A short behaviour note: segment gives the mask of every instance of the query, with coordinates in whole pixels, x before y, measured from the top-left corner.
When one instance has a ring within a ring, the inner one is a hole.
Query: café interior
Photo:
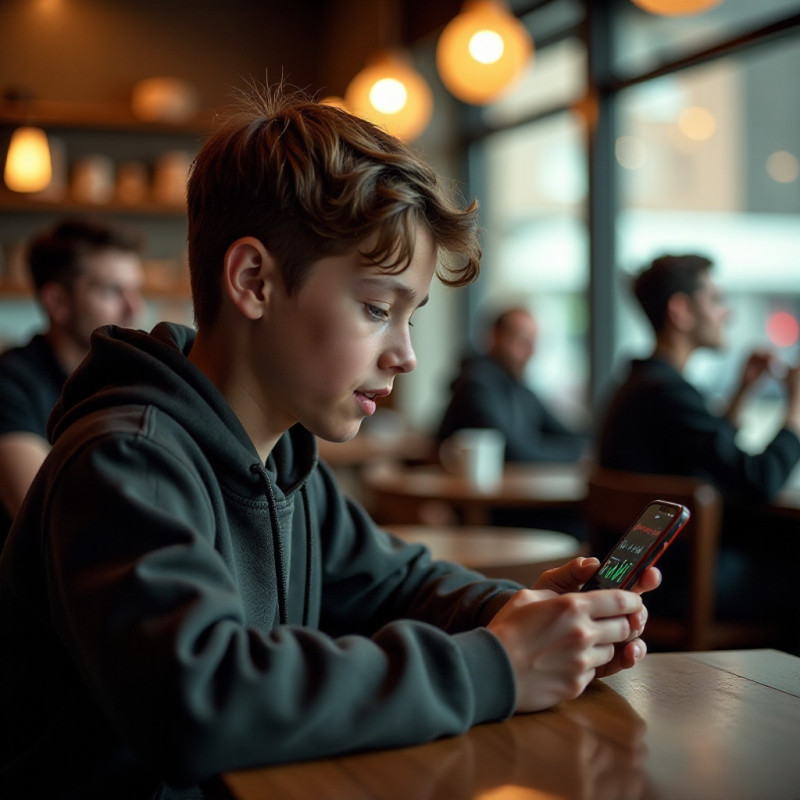
[[[782,641],[746,625],[716,624],[711,596],[720,511],[718,494],[706,484],[632,482],[624,487],[592,472],[591,458],[580,465],[506,469],[501,488],[487,493],[444,469],[433,436],[461,357],[478,346],[486,319],[506,305],[525,306],[537,319],[537,344],[524,380],[572,425],[591,430],[599,404],[625,361],[652,349],[652,335],[631,294],[628,279],[659,254],[700,253],[710,258],[732,314],[726,350],[693,355],[685,374],[712,402],[730,393],[749,350],[766,347],[782,365],[800,363],[800,0],[368,0],[113,0],[4,0],[0,5],[0,251],[0,350],[26,341],[44,322],[25,273],[25,244],[36,231],[65,214],[86,213],[133,224],[145,233],[145,329],[161,319],[192,325],[186,249],[185,178],[194,153],[248,84],[280,81],[373,120],[406,141],[466,198],[479,200],[483,255],[481,276],[466,289],[431,286],[431,302],[415,316],[412,337],[418,363],[351,443],[319,446],[345,487],[400,536],[427,543],[437,554],[494,575],[532,583],[544,570],[586,550],[587,544],[557,530],[539,530],[536,541],[492,526],[492,504],[518,509],[566,508],[616,527],[665,490],[692,507],[693,609],[688,619],[653,623],[656,656],[646,676],[681,694],[679,674],[704,712],[669,720],[669,699],[650,697],[627,678],[608,682],[628,700],[625,734],[641,745],[643,718],[652,752],[643,777],[626,746],[597,732],[618,701],[612,689],[600,691],[559,718],[578,757],[580,737],[606,751],[616,775],[642,779],[637,791],[604,797],[670,797],[694,780],[714,797],[779,798],[798,769],[780,732],[800,723],[800,671],[796,659],[774,660]],[[477,797],[502,800],[584,796],[592,775],[585,763],[560,766],[572,776],[547,786],[524,759],[522,739],[546,743],[549,716],[538,716],[487,740],[465,739],[390,762],[338,760],[339,797]],[[320,775],[289,768],[227,776],[227,797],[318,797]],[[763,382],[740,431],[740,446],[758,452],[776,432],[785,397],[778,378]],[[483,4],[500,20],[483,65],[499,69],[472,73],[455,24]],[[736,731],[763,721],[761,708],[777,716],[752,754],[743,754],[719,729],[738,713]],[[44,147],[45,177],[16,175],[12,162],[23,131]],[[800,524],[800,471],[796,470],[775,506],[782,524]],[[680,746],[689,720],[718,751],[709,762]],[[507,748],[509,730],[517,756],[483,767],[471,750]],[[745,699],[735,709],[718,691],[723,681],[734,681]],[[395,795],[377,777],[384,768],[399,777]],[[469,745],[470,778],[445,766],[462,763]],[[379,80],[396,92],[380,98],[373,89]],[[730,657],[689,657],[691,653],[733,653]]]

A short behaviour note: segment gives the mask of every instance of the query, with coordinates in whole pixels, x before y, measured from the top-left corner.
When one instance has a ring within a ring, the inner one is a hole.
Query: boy
[[[375,528],[362,510],[340,494],[327,467],[317,463],[313,435],[340,442],[353,436],[398,375],[415,367],[409,336],[410,317],[426,300],[440,251],[461,258],[440,269],[445,282],[458,286],[478,274],[475,209],[459,210],[446,198],[434,174],[394,138],[345,112],[275,92],[213,135],[197,157],[188,188],[190,260],[198,332],[166,324],[147,334],[110,328],[95,335],[91,356],[68,383],[51,423],[55,445],[15,524],[0,564],[0,716],[3,733],[0,787],[47,797],[203,797],[198,784],[224,770],[425,741],[578,695],[593,677],[631,666],[646,650],[637,638],[646,616],[639,595],[627,592],[555,595],[553,591],[575,590],[597,568],[596,560],[579,559],[549,575],[536,592],[432,560],[423,548],[405,545]],[[659,573],[650,571],[642,589],[657,586]]]

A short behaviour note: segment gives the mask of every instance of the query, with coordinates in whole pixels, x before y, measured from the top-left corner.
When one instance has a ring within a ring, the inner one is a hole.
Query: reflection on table
[[[451,474],[438,465],[427,465],[406,467],[394,464],[375,464],[365,470],[362,477],[366,491],[371,497],[372,508],[382,522],[412,523],[426,520],[419,515],[420,506],[433,503],[444,503],[458,510],[466,524],[479,525],[489,524],[490,510],[498,508],[541,509],[579,509],[586,495],[586,467],[582,464],[510,464],[505,467],[502,481],[495,489],[488,491],[478,490],[462,476]]]
[[[511,579],[527,586],[532,585],[543,571],[562,564],[579,555],[587,555],[587,549],[573,537],[560,532],[536,529],[525,529],[467,526],[386,525],[385,528],[406,541],[425,544],[431,551],[434,558],[460,564],[490,577]]]
[[[505,722],[478,726],[464,735],[424,745],[225,774],[223,783],[226,796],[240,800],[261,800],[270,796],[287,800],[479,800],[648,800],[682,798],[733,800],[791,800],[800,796],[800,760],[797,756],[797,733],[800,728],[800,659],[772,649],[705,653],[651,654],[635,668],[591,685],[581,697],[544,712],[515,717]]]

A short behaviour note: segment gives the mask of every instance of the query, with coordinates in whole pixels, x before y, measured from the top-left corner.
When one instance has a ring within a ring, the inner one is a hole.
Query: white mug
[[[491,491],[500,484],[503,473],[505,446],[505,438],[499,430],[472,428],[457,431],[440,446],[440,459],[444,467],[452,473],[463,476],[479,491]]]

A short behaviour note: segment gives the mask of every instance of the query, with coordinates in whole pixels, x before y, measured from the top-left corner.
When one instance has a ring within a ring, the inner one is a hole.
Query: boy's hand
[[[536,590],[547,590],[560,594],[577,590],[592,577],[599,567],[600,563],[598,559],[593,557],[579,557],[560,567],[548,570],[542,574],[532,588]],[[648,567],[633,590],[640,594],[657,588],[661,582],[661,572],[655,567]]]
[[[548,591],[521,590],[503,606],[487,627],[500,641],[509,656],[516,679],[518,712],[542,710],[562,701],[577,697],[597,675],[606,675],[632,665],[644,655],[646,648],[638,639],[630,640],[633,631],[629,619],[644,612],[641,598],[633,592],[617,590],[602,590],[584,593],[553,594]]]
[[[648,568],[632,591],[602,590],[581,594],[573,594],[598,570],[599,562],[596,558],[577,558],[562,566],[543,573],[532,589],[519,592],[496,616],[489,627],[505,646],[514,666],[518,689],[517,711],[540,710],[560,701],[578,696],[593,678],[606,676],[632,666],[646,654],[646,645],[639,638],[645,627],[647,610],[636,595],[657,588],[661,582],[661,572],[655,567]]]

